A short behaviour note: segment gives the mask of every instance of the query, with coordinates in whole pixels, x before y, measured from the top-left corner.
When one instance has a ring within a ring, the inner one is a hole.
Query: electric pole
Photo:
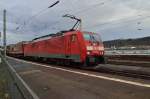
[[[4,57],[6,57],[6,10],[4,10],[3,13],[3,41],[4,53]]]
[[[1,31],[0,33],[0,43],[1,41]]]

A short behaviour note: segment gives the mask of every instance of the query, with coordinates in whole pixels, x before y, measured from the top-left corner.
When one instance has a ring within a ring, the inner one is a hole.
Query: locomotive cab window
[[[83,35],[85,40],[91,40],[90,34],[85,33],[84,35]]]
[[[92,34],[84,33],[83,37],[84,37],[85,40],[87,40],[95,42],[102,42],[102,41],[99,35],[97,34]]]

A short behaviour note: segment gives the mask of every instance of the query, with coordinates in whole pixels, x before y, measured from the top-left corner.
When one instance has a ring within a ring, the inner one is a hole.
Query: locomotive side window
[[[91,40],[91,39],[90,35],[85,33],[83,36],[84,36],[85,40]]]
[[[75,34],[71,36],[71,41],[74,42],[76,41],[76,35]]]

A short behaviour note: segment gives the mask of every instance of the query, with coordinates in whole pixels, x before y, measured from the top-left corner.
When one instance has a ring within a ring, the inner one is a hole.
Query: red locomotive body
[[[98,34],[89,32],[73,31],[64,31],[66,32],[61,32],[56,34],[52,34],[45,36],[37,38],[27,43],[25,43],[24,42],[22,51],[24,55],[24,57],[33,57],[44,58],[50,60],[55,60],[60,62],[62,59],[62,61],[73,62],[89,64],[92,63],[98,64],[104,62],[104,49],[103,44]]]

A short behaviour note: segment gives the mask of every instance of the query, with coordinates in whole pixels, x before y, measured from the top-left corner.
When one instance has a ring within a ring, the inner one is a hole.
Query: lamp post
[[[4,57],[6,57],[6,10],[4,10],[3,13],[3,41],[4,53]]]
[[[0,33],[0,43],[1,41],[1,31]]]

